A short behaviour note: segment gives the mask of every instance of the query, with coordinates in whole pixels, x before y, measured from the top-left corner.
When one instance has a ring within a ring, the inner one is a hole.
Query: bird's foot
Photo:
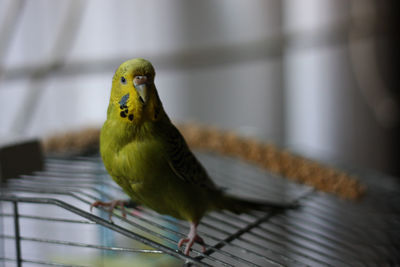
[[[180,239],[179,243],[178,244],[179,249],[183,244],[187,243],[184,253],[185,255],[189,255],[189,252],[194,243],[195,242],[200,243],[198,244],[202,245],[202,251],[203,253],[206,251],[205,244],[204,240],[198,235],[197,235],[193,237],[184,238]]]
[[[190,231],[187,237],[185,238],[180,239],[178,243],[178,247],[181,248],[182,245],[186,243],[187,243],[184,253],[185,255],[189,255],[190,250],[194,243],[195,242],[199,243],[202,247],[202,252],[204,253],[206,250],[205,243],[203,239],[197,234],[197,223],[191,223],[190,227]]]
[[[116,207],[120,207],[122,214],[123,217],[126,218],[126,214],[125,205],[129,204],[128,203],[127,201],[121,200],[113,200],[109,202],[96,201],[90,205],[90,211],[92,212],[93,207],[109,207],[109,211],[108,209],[109,215],[109,219],[112,223],[112,217],[113,211]]]

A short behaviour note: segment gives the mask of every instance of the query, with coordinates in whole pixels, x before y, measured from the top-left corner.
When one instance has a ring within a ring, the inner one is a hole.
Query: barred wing
[[[183,137],[175,126],[169,123],[169,129],[165,132],[169,134],[166,138],[167,144],[167,152],[168,156],[167,161],[173,171],[178,177],[186,182],[201,186],[210,189],[214,190],[218,190],[214,183],[209,177],[205,169],[193,154],[190,150],[186,142]]]

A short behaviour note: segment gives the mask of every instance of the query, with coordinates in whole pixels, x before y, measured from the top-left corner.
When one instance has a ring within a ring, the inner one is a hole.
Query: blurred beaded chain
[[[347,199],[358,199],[366,192],[366,186],[362,184],[354,177],[340,170],[301,156],[280,148],[272,144],[261,142],[253,138],[241,137],[233,132],[220,130],[195,124],[179,124],[178,127],[185,138],[189,146],[193,149],[214,152],[219,154],[238,158],[256,165],[262,168],[297,182],[309,185],[320,191],[336,194],[340,197]],[[96,128],[89,128],[81,131],[71,132],[53,136],[43,141],[43,148],[46,153],[64,153],[81,154],[97,152],[98,148],[100,130]]]

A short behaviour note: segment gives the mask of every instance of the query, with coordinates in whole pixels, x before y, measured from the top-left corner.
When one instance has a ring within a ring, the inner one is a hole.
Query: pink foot
[[[90,205],[90,211],[92,212],[93,207],[109,207],[109,219],[112,223],[113,222],[112,219],[113,210],[117,207],[119,206],[121,208],[122,214],[123,217],[126,218],[126,211],[124,206],[128,203],[127,202],[122,200],[115,200],[108,202],[96,201]]]
[[[197,227],[198,223],[190,223],[190,231],[187,237],[188,238],[183,238],[178,242],[178,246],[180,249],[182,245],[186,243],[187,243],[184,253],[185,255],[189,255],[190,250],[194,243],[195,242],[200,243],[198,244],[202,245],[202,252],[204,252],[206,251],[205,244],[204,240],[197,234]]]

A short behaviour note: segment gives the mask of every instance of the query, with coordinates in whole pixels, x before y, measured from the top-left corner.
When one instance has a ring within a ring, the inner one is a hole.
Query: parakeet
[[[155,71],[151,63],[145,59],[137,58],[122,63],[116,71],[112,81],[112,86],[106,121],[101,129],[100,140],[100,153],[106,169],[113,179],[134,202],[152,209],[161,214],[165,214],[190,222],[190,231],[187,238],[182,238],[178,243],[178,248],[187,243],[184,253],[188,255],[194,242],[199,242],[205,251],[205,244],[203,240],[197,233],[197,227],[202,217],[209,211],[225,209],[237,213],[245,212],[252,209],[261,210],[267,210],[273,208],[288,208],[292,205],[285,205],[245,200],[228,195],[215,185],[201,164],[190,150],[183,137],[178,130],[171,122],[165,111],[161,102],[154,83]],[[119,205],[125,215],[124,207],[125,201],[116,200],[109,202],[97,201],[90,206],[109,206],[111,220],[112,210]]]

